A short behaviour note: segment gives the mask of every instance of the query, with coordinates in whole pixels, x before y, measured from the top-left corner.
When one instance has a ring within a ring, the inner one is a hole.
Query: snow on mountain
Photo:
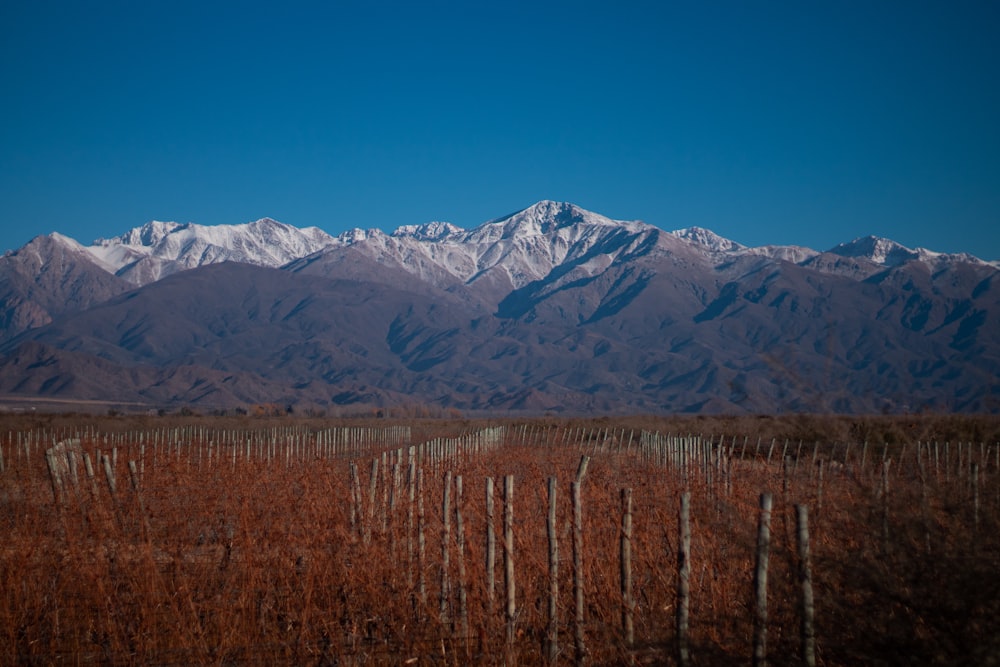
[[[766,245],[765,246],[749,247],[743,250],[747,254],[757,255],[798,264],[805,262],[819,254],[817,251],[806,247],[794,245],[783,246],[781,245]]]
[[[572,263],[577,273],[590,274],[611,263],[616,257],[634,251],[640,241],[660,233],[656,228],[641,222],[613,220],[567,203],[542,201],[528,208],[505,217],[492,220],[466,232],[449,234],[442,243],[444,253],[435,253],[453,275],[469,283],[489,277],[505,279],[516,289],[549,275],[555,267]],[[606,256],[602,259],[594,259],[598,255]]]
[[[332,245],[335,239],[316,227],[298,228],[267,218],[256,221],[244,224],[207,226],[198,224],[153,221],[113,239],[100,239],[86,248],[100,265],[135,284],[142,285],[159,279],[177,271],[213,263],[232,261],[270,267],[277,267]]]
[[[498,270],[506,275],[515,289],[547,276],[554,267],[570,262],[580,264],[583,259],[606,246],[607,253],[611,258],[629,251],[637,237],[658,234],[656,228],[641,222],[617,221],[585,210],[571,204],[548,201],[543,201],[517,213],[485,223],[466,233],[448,239],[465,247],[474,263],[474,274],[462,276],[469,283]]]
[[[916,260],[935,266],[960,262],[996,266],[995,263],[984,261],[968,253],[941,253],[922,248],[911,249],[890,239],[870,235],[858,238],[850,242],[840,244],[827,252],[846,257],[864,259],[880,266],[891,268]]]
[[[865,236],[838,245],[827,252],[841,257],[868,262],[878,267],[894,268],[912,261],[920,261],[935,267],[958,262],[984,264],[1000,269],[1000,262],[986,262],[967,253],[941,253],[921,248],[911,249],[890,239],[874,236]],[[813,262],[821,253],[807,247],[792,245],[771,245],[748,247],[720,236],[709,230],[699,227],[690,227],[670,232],[674,236],[700,248],[717,261],[724,261],[730,257],[742,255],[755,255],[802,265],[808,263],[819,271],[842,273],[842,268],[830,268],[830,262]],[[871,270],[854,272],[859,276],[870,276]]]
[[[634,231],[647,227],[644,223],[619,221],[588,211],[569,203],[544,200],[520,211],[485,223],[471,231],[467,239],[479,244],[495,242],[504,239],[522,238],[552,234],[564,229],[578,228],[582,226],[611,228],[616,227],[624,227]]]
[[[855,269],[816,259],[820,253],[806,247],[774,245],[748,247],[696,225],[667,233],[640,221],[615,220],[567,203],[544,200],[522,210],[466,230],[445,221],[400,226],[389,235],[377,229],[354,228],[334,237],[316,227],[298,228],[267,218],[243,224],[210,226],[188,223],[152,221],[111,239],[99,239],[87,247],[57,233],[51,236],[76,252],[85,252],[103,269],[135,285],[144,285],[181,270],[226,261],[274,267],[348,246],[380,264],[391,265],[440,287],[458,282],[472,284],[483,280],[499,289],[517,289],[550,276],[561,266],[560,280],[574,280],[595,275],[622,258],[633,257],[637,251],[672,253],[683,261],[720,266],[747,255],[811,266],[815,269],[865,277],[880,267],[894,267],[916,260],[936,265],[951,262],[973,262],[998,267],[998,262],[987,263],[965,254],[942,254],[920,248],[912,250],[888,239],[870,236],[839,245],[828,253],[854,262]]]
[[[423,241],[433,241],[437,242],[442,241],[450,236],[462,233],[463,229],[447,222],[431,222],[418,225],[404,225],[397,228],[390,236],[401,238],[409,237]]]
[[[968,253],[942,253],[919,247],[914,250],[918,254],[918,258],[922,261],[934,264],[957,262],[961,262],[979,264],[985,264],[996,268],[1000,268],[1000,262],[991,262],[982,260]]]
[[[884,237],[870,236],[858,238],[850,242],[839,244],[828,252],[841,256],[866,259],[876,264],[884,266],[898,266],[910,260],[919,258],[919,254],[900,244]]]
[[[769,245],[750,247],[723,237],[707,229],[695,226],[673,231],[672,235],[693,244],[707,252],[715,259],[724,261],[733,256],[750,255],[801,264],[820,253],[807,247],[792,245]]]
[[[107,245],[118,241],[121,245],[134,246],[154,246],[166,236],[184,225],[176,222],[163,222],[154,220],[131,230],[113,240],[109,241],[102,239],[95,240],[95,245]]]
[[[711,251],[727,253],[747,250],[746,246],[720,236],[709,230],[695,226],[673,231],[671,234],[677,237],[702,246]]]
[[[52,232],[46,236],[55,244],[72,253],[85,253],[87,249],[74,239],[57,232]],[[41,246],[44,247],[44,244],[30,243],[21,248],[18,252],[30,252],[36,255],[41,264],[45,264],[46,258],[41,256]],[[39,237],[40,240],[46,237]]]
[[[646,239],[659,233],[656,228],[641,222],[616,221],[566,203],[543,201],[521,211],[484,223],[471,230],[465,230],[449,223],[437,222],[400,227],[389,236],[378,230],[351,230],[340,235],[331,248],[347,245],[380,263],[393,263],[400,268],[440,287],[456,281],[470,284],[485,279],[514,290],[547,276],[558,266],[574,261],[576,273],[596,272],[622,254],[634,251],[640,238]],[[603,259],[595,259],[592,254],[608,255]],[[607,252],[599,252],[606,245]]]

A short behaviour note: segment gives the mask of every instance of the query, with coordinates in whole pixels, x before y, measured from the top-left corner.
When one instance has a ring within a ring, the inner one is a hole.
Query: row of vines
[[[165,428],[110,434],[89,428],[72,431],[9,431],[0,438],[0,662],[7,664],[694,664],[1000,664],[1000,447],[995,443],[810,443],[613,429],[561,424],[501,424],[434,439],[407,426],[249,429]],[[769,529],[762,562],[762,525]]]

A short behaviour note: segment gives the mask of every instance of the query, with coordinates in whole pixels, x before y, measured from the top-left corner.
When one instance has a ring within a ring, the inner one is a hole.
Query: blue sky
[[[354,226],[383,229],[440,219],[468,228],[544,199],[566,200],[613,218],[644,220],[669,230],[698,224],[745,244],[799,244],[821,249],[871,233],[909,245],[1000,258],[1000,3],[992,2],[628,2],[278,2],[65,2],[13,0],[0,4],[0,250],[19,247],[38,234],[59,231],[87,243],[155,219],[210,224],[245,222],[268,216],[299,226],[316,225],[334,234]]]

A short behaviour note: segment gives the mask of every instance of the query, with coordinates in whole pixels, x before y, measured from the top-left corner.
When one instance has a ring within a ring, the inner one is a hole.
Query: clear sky
[[[58,231],[87,243],[157,219],[210,224],[246,222],[267,216],[298,226],[316,225],[335,235],[350,227],[383,228],[443,219],[467,228],[546,199],[568,201],[613,218],[643,220],[669,230],[698,224],[744,244],[799,244],[821,249],[871,233],[906,244],[1000,260],[1000,2],[990,1],[599,2],[284,1],[280,2],[7,0],[0,7],[0,251],[20,247],[35,235]]]

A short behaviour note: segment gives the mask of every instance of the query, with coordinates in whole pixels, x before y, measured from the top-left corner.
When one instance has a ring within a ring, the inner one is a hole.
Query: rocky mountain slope
[[[885,239],[859,239],[824,252],[788,246],[749,248],[694,227],[670,233],[640,222],[615,221],[568,204],[546,201],[467,231],[445,223],[401,227],[392,233],[355,229],[336,238],[266,220],[225,229],[155,222],[110,241],[84,246],[60,236],[42,237],[0,260],[0,356],[0,394],[117,401],[155,406],[235,407],[263,403],[358,411],[383,405],[430,404],[468,411],[525,410],[535,412],[767,412],[1000,411],[1000,270],[974,257],[908,249]]]

